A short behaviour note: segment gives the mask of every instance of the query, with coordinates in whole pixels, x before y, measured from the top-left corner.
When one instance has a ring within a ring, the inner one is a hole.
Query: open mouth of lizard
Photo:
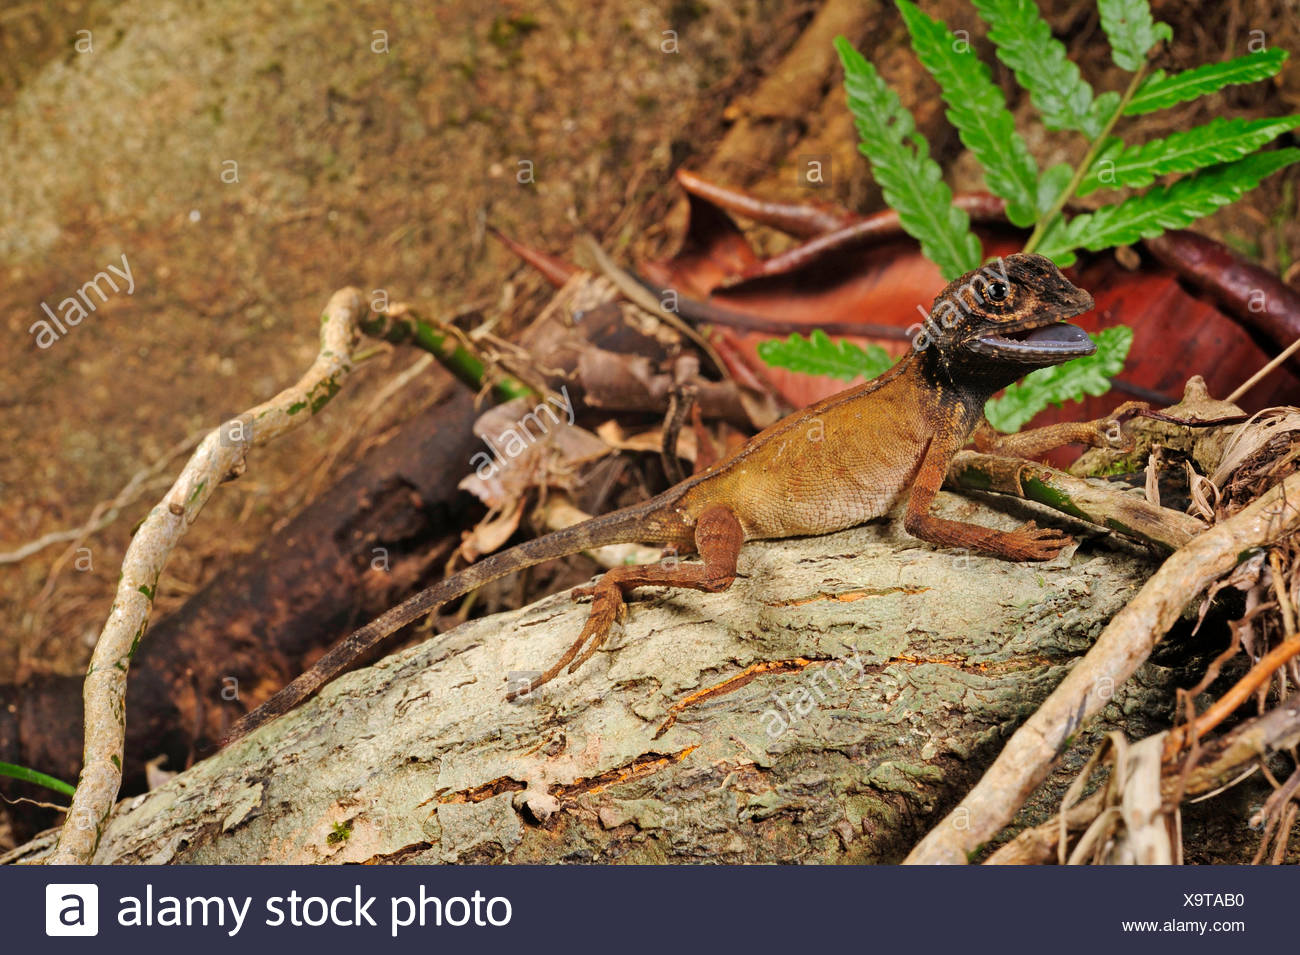
[[[989,357],[998,359],[1056,363],[1093,354],[1097,348],[1086,332],[1077,326],[1061,320],[1087,311],[1094,306],[1090,296],[1080,292],[1077,301],[1066,311],[1059,309],[1051,319],[1033,318],[979,337],[972,343],[976,351]]]
[[[978,351],[999,357],[1024,359],[1053,358],[1064,360],[1093,354],[1097,349],[1087,333],[1077,326],[1063,322],[1054,322],[1048,325],[1005,331],[980,337],[975,343]]]

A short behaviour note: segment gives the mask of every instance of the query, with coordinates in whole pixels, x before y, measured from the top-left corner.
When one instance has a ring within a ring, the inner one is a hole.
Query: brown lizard
[[[885,514],[910,489],[904,524],[908,533],[937,545],[964,548],[1014,561],[1051,559],[1073,540],[1062,532],[1028,524],[1008,533],[929,514],[952,457],[973,435],[980,449],[1031,457],[1068,442],[1100,443],[1101,432],[1113,421],[1057,425],[999,439],[983,419],[983,406],[994,393],[1033,370],[1092,353],[1096,349],[1084,331],[1063,321],[1090,309],[1094,302],[1043,256],[1017,254],[956,279],[940,293],[909,353],[883,375],[797,411],[759,433],[728,457],[647,501],[566,528],[490,556],[415,595],[350,635],[305,672],[233,726],[226,741],[237,739],[302,702],[389,635],[440,606],[494,580],[536,564],[604,545],[635,542],[663,544],[700,555],[701,561],[617,567],[572,595],[593,597],[591,612],[578,639],[529,689],[548,683],[567,665],[572,673],[602,645],[633,587],[653,585],[717,592],[727,589],[736,578],[738,553],[744,540],[827,534]]]

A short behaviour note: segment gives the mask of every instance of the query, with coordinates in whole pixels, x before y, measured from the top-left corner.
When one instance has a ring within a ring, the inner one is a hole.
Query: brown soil
[[[788,46],[810,13],[807,3],[767,0],[708,5],[679,3],[431,3],[391,10],[389,4],[123,4],[108,12],[74,4],[0,19],[5,49],[30,53],[0,104],[0,138],[7,144],[0,219],[0,355],[0,551],[75,525],[178,440],[268,397],[297,378],[314,357],[316,317],[333,290],[351,282],[446,316],[472,306],[509,320],[533,312],[544,285],[485,235],[488,222],[542,246],[566,250],[581,229],[617,249],[642,238],[666,207],[671,169],[707,154],[723,128],[722,109]],[[165,613],[292,515],[351,416],[416,356],[392,352],[369,362],[313,425],[254,455],[248,474],[219,493],[171,559],[158,591],[158,614]],[[61,571],[45,599],[37,600],[62,544],[0,572],[0,679],[35,671],[77,672],[108,609],[130,530],[162,492],[157,484]],[[37,347],[29,326],[126,253],[137,288],[109,300],[46,350]],[[365,432],[380,436],[446,386],[439,373],[423,376],[378,413]],[[72,45],[82,22],[90,25],[93,51],[79,54]],[[336,475],[367,441],[353,441],[331,466]],[[665,30],[676,30],[679,53],[661,52]],[[519,183],[523,160],[533,163],[533,183]]]

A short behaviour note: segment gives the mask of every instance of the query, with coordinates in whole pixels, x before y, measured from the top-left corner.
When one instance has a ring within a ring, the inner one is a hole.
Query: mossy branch
[[[1181,512],[1149,503],[1143,498],[1079,478],[1045,465],[997,455],[963,451],[954,458],[947,475],[948,486],[1008,494],[1044,505],[1167,552],[1175,551],[1207,528],[1202,522]]]

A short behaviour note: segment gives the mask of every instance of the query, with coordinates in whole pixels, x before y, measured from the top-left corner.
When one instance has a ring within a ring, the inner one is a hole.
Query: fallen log
[[[741,557],[741,579],[725,594],[645,591],[633,602],[623,635],[578,671],[513,704],[504,701],[507,684],[542,669],[570,643],[587,610],[560,593],[514,612],[475,620],[338,680],[302,707],[146,794],[119,802],[94,858],[97,863],[713,861],[895,862],[996,756],[1004,737],[1029,716],[1151,571],[1149,559],[1086,540],[1075,554],[1044,564],[1011,564],[932,548],[904,534],[896,522],[879,522],[831,536],[747,545]],[[1033,509],[1012,503],[1005,514],[945,493],[940,506],[949,515],[1009,529]],[[1136,682],[1118,702],[1125,711],[1166,710],[1166,688]],[[37,841],[16,855],[34,861],[46,851]]]

